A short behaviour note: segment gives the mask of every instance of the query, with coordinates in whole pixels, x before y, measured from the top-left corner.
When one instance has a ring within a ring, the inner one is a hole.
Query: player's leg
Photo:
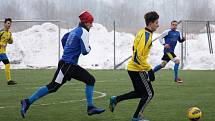
[[[94,89],[95,79],[93,75],[92,75],[86,70],[78,65],[72,65],[71,69],[69,71],[69,75],[70,73],[71,77],[77,80],[84,82],[86,84],[85,91],[87,102],[87,109],[88,115],[98,114],[103,112],[105,111],[104,109],[95,107],[93,103],[93,99]]]
[[[139,89],[138,92],[141,96],[141,98],[137,108],[133,116],[133,117],[132,121],[140,121],[143,117],[143,115],[142,115],[145,108],[150,101],[153,97],[154,96],[154,92],[150,81],[149,81],[147,76],[145,72],[140,72],[140,78],[141,76],[142,85],[141,83],[142,87],[140,91]]]
[[[31,104],[32,104],[39,99],[44,96],[50,93],[56,92],[66,81],[66,79],[64,75],[66,75],[66,73],[69,68],[69,66],[62,61],[60,61],[58,65],[58,67],[56,71],[53,79],[52,82],[45,86],[43,86],[39,88],[28,98],[21,101],[21,114],[24,119],[25,116],[27,111]]]
[[[110,103],[109,107],[111,112],[113,112],[117,103],[120,103],[118,102],[131,99],[140,98],[142,97],[142,94],[140,92],[144,87],[142,80],[140,76],[140,72],[128,71],[128,73],[132,82],[134,89],[135,90],[128,93],[123,94],[118,96],[112,96],[110,99]]]
[[[5,73],[8,86],[9,85],[13,85],[17,84],[15,81],[11,80],[11,76],[10,67],[10,63],[8,59],[6,54],[2,54],[2,62],[4,63],[5,67]]]
[[[5,74],[7,82],[9,82],[11,79],[10,67],[10,63],[8,59],[5,59],[1,61],[4,63],[5,67]]]
[[[170,60],[166,53],[165,53],[162,58],[162,63],[154,67],[153,71],[156,72],[165,67],[166,65],[169,61]]]
[[[184,80],[181,80],[178,76],[179,67],[180,63],[180,58],[179,60],[173,52],[172,54],[173,56],[172,61],[175,63],[174,68],[174,81],[180,83],[184,82],[182,81]]]
[[[109,108],[111,112],[114,112],[114,110],[117,104],[118,103],[122,101],[132,99],[139,98],[141,97],[136,91],[137,88],[141,88],[139,87],[140,85],[140,81],[136,81],[139,80],[139,72],[128,71],[128,73],[132,82],[134,89],[135,90],[130,92],[117,96],[112,96],[110,99]]]

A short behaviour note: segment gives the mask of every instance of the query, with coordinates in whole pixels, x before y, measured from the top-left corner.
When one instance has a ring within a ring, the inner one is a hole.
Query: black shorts
[[[172,52],[167,52],[169,53],[164,53],[163,58],[162,56],[162,60],[168,62],[177,56]]]
[[[0,60],[0,63],[2,61],[6,66],[6,64],[10,64],[10,63],[8,59],[3,59],[5,60]]]
[[[49,90],[56,89],[57,87],[57,89],[61,87],[64,83],[72,79],[72,78],[83,82],[87,84],[87,85],[91,85],[93,86],[95,82],[95,78],[86,70],[78,65],[66,63],[62,60],[60,60],[58,64],[58,67],[56,71],[52,80],[52,82],[47,85]]]

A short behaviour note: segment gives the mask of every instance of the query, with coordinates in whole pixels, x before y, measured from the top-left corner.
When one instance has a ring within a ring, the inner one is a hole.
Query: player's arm
[[[65,34],[61,40],[61,43],[63,48],[63,50],[66,44],[66,42],[69,36],[70,32],[69,32]]]
[[[4,44],[1,40],[1,39],[0,40],[0,49]],[[3,35],[3,31],[0,31],[0,37],[0,39],[2,35]]]
[[[147,59],[142,56],[139,58],[143,60],[142,62],[141,60],[141,64],[144,68],[146,72],[147,70],[149,78],[150,81],[154,81],[155,79],[154,71],[153,71],[151,66],[147,61]]]
[[[10,33],[10,37],[8,41],[9,44],[12,44],[13,43],[13,39],[11,31]]]
[[[181,43],[185,41],[186,40],[185,37],[184,38],[180,32],[179,33],[179,37],[178,41]]]
[[[0,48],[2,48],[4,44],[2,44],[4,43],[0,41]]]
[[[84,30],[81,36],[81,51],[83,55],[86,55],[90,52],[91,48],[89,44],[89,33],[85,31]]]
[[[166,42],[162,39],[165,38],[168,34],[169,30],[164,31],[161,35],[160,35],[153,40],[153,42],[157,40],[159,40],[162,45],[166,44],[164,43]]]
[[[163,47],[168,49],[169,47],[170,49],[170,40],[164,38],[168,35],[168,34],[170,30],[170,29],[167,30],[162,33],[162,39],[160,39],[160,43],[165,46]]]

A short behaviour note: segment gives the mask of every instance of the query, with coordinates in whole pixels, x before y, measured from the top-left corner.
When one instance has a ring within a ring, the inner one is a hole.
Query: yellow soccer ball
[[[192,107],[188,109],[188,117],[190,120],[191,121],[198,121],[202,116],[202,111],[197,107]]]

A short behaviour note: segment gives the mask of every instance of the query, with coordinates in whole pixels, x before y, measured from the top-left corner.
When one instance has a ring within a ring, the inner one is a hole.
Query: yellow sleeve
[[[13,39],[11,31],[10,33],[10,39],[8,41],[9,44],[12,44],[13,43]]]
[[[1,47],[4,43],[1,41],[1,37],[3,33],[3,31],[0,31],[0,45]]]
[[[3,31],[0,31],[0,37],[1,39],[1,37],[3,33]],[[0,38],[0,47],[1,45],[2,47],[3,43],[1,40]]]

